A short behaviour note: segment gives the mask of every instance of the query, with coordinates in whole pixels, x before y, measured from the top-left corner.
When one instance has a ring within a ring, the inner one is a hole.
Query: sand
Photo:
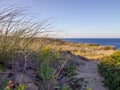
[[[98,70],[97,63],[98,65],[99,61],[94,61],[96,60],[92,61],[85,61],[84,64],[80,65],[78,68],[78,77],[84,77],[86,81],[87,80],[89,83],[87,85],[87,89],[89,87],[93,90],[109,90],[103,85],[102,80],[103,82],[103,78],[99,75]]]

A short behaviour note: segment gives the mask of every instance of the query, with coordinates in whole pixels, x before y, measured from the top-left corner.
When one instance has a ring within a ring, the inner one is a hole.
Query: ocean
[[[97,44],[107,46],[115,46],[116,49],[120,49],[120,38],[63,38],[63,40],[73,42],[86,43],[93,44]]]

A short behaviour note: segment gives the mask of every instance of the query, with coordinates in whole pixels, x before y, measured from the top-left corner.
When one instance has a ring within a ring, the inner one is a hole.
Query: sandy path
[[[80,65],[78,68],[78,73],[79,73],[78,77],[85,77],[86,78],[85,81],[86,79],[89,83],[88,82],[87,87],[89,87],[93,90],[108,90],[108,89],[104,87],[102,82],[102,78],[99,74],[97,68],[98,68],[97,65],[99,62],[100,61],[85,61],[84,64]]]

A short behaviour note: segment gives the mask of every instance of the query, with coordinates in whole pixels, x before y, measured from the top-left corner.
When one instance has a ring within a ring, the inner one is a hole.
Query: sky
[[[44,19],[51,18],[51,22],[53,25],[55,30],[61,32],[58,32],[60,38],[120,38],[120,0],[4,0],[0,3],[7,6],[8,5],[16,5],[20,7],[27,7],[29,13],[31,13],[36,17],[38,21],[42,18]]]

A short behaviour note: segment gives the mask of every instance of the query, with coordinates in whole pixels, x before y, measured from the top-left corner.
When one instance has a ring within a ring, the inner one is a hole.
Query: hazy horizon
[[[120,39],[120,37],[61,37],[59,36],[54,38],[78,38],[85,39],[83,38],[88,39],[86,38],[90,39],[88,38],[93,39],[99,38],[97,39],[101,38],[99,39],[105,39],[103,38],[108,39],[106,38],[111,39]]]
[[[53,23],[52,28],[53,26],[53,30],[60,31],[59,34],[59,38],[120,38],[120,11],[120,0],[114,0],[116,1],[110,0],[69,0],[46,0],[6,0],[1,2],[1,7],[2,5],[2,4],[6,6],[9,5],[16,5],[19,7],[26,7],[28,8],[28,12],[33,14],[37,19],[39,21],[40,21],[42,17],[44,19],[51,18],[50,22]]]

